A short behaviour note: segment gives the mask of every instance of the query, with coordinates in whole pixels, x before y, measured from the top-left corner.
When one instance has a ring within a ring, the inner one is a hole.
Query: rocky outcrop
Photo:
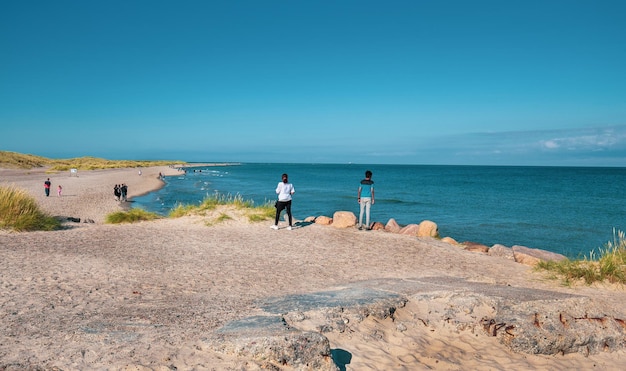
[[[535,266],[541,261],[559,261],[567,259],[564,255],[559,254],[543,250],[530,248],[523,246],[514,245],[512,249],[515,261],[519,263],[531,266]]]
[[[354,213],[347,211],[338,211],[333,214],[332,222],[332,226],[338,228],[344,228],[353,227],[356,225],[357,219]]]
[[[586,355],[615,350],[624,348],[626,344],[625,320],[607,312],[605,308],[600,308],[588,298],[580,297],[563,300],[549,299],[543,302],[518,302],[508,306],[506,311],[501,311],[493,318],[485,318],[482,322],[484,329],[488,324],[492,329],[490,335],[495,336],[513,351],[534,354],[554,355],[558,354],[579,353]]]
[[[243,360],[248,359],[256,363],[260,369],[281,370],[277,365],[289,366],[296,370],[310,370],[337,371],[338,369],[331,357],[330,346],[328,338],[318,332],[300,331],[290,327],[286,324],[283,318],[274,316],[259,316],[255,317],[249,317],[241,321],[228,324],[220,330],[220,335],[217,339],[213,339],[211,346],[217,351],[228,354],[233,354]]]
[[[401,318],[393,331],[403,332],[411,328],[426,327],[433,332],[441,330],[471,333],[482,342],[497,341],[518,353],[552,355],[579,353],[586,355],[626,349],[626,322],[619,308],[612,309],[583,296],[554,291],[478,282],[446,276],[412,279],[380,279],[352,283],[339,289],[306,294],[300,294],[264,299],[256,305],[262,313],[225,324],[215,339],[207,339],[207,343],[216,351],[237,355],[262,369],[281,369],[278,365],[298,370],[341,370],[347,363],[335,358],[325,334],[333,332],[344,333],[360,333],[356,326],[365,321],[373,321],[366,328],[386,320]]]

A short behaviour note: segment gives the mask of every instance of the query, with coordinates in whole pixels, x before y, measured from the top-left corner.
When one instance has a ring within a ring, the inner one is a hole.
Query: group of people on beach
[[[49,197],[50,194],[50,190],[52,186],[52,184],[49,177],[45,182],[44,180],[44,189],[46,197]],[[61,197],[62,195],[62,187],[63,186],[59,185],[57,187],[57,193],[58,197]]]
[[[371,207],[375,202],[374,193],[374,183],[372,179],[372,172],[368,169],[365,173],[365,178],[360,181],[357,194],[357,201],[360,206],[358,229],[362,230],[365,225],[365,229],[370,230],[370,211]],[[278,224],[282,211],[285,209],[288,217],[288,225],[287,230],[293,230],[291,209],[292,201],[292,195],[296,192],[293,184],[289,183],[288,174],[284,173],[281,180],[278,184],[275,191],[278,196],[278,199],[275,204],[276,209],[275,220],[271,228],[275,230],[279,229]],[[364,215],[366,222],[364,226],[363,222]]]
[[[127,192],[128,188],[126,184],[122,183],[123,184],[116,184],[114,187],[114,195],[117,201],[127,202]]]
[[[374,202],[374,183],[372,179],[372,172],[368,169],[365,173],[365,178],[360,181],[357,194],[357,201],[360,206],[358,229],[370,229],[370,209]],[[292,196],[295,192],[295,187],[288,181],[288,174],[284,173],[281,180],[278,184],[275,191],[278,196],[278,199],[275,204],[276,209],[275,220],[271,228],[275,230],[279,229],[278,224],[282,211],[286,210],[289,224],[287,228],[289,231],[293,229],[291,208],[292,202]],[[114,185],[114,196],[117,201],[126,202],[127,198],[128,188],[125,183]],[[50,194],[50,189],[52,185],[49,177],[44,183],[44,190],[47,198]],[[58,196],[61,197],[62,193],[62,186],[58,184],[57,191]],[[365,224],[363,224],[363,218],[365,215]],[[158,178],[162,178],[161,172]]]

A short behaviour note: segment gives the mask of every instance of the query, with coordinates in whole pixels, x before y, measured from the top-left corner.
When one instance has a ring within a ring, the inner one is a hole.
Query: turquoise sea
[[[160,190],[134,199],[133,206],[164,214],[177,204],[198,204],[206,197],[215,193],[238,195],[259,204],[275,199],[274,191],[282,173],[287,173],[296,190],[293,202],[293,211],[295,219],[303,219],[308,216],[331,215],[337,210],[353,211],[358,217],[357,188],[366,170],[372,170],[377,202],[372,208],[372,220],[386,223],[392,217],[401,225],[431,220],[438,224],[441,236],[449,236],[460,242],[467,241],[479,242],[488,246],[498,243],[508,246],[519,245],[562,253],[570,257],[581,257],[613,240],[613,230],[624,230],[626,214],[626,168],[462,166],[328,164],[282,164],[244,163],[228,166],[206,167],[189,167],[186,173],[165,178],[166,186]]]

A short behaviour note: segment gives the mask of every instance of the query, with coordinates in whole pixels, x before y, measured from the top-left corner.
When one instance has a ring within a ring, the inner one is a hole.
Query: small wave
[[[416,201],[409,201],[397,199],[381,199],[375,198],[376,202],[392,204],[396,204],[413,205],[419,205],[420,203]]]

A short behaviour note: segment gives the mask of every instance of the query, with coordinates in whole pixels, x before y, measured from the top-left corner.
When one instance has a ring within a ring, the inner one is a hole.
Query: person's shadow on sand
[[[298,221],[299,222],[295,222],[294,225],[295,228],[300,228],[308,226],[314,223],[310,222]]]
[[[351,363],[352,355],[351,353],[345,350],[341,349],[331,349],[331,357],[333,360],[335,364],[339,369],[341,371],[346,371],[346,365],[350,364]]]

